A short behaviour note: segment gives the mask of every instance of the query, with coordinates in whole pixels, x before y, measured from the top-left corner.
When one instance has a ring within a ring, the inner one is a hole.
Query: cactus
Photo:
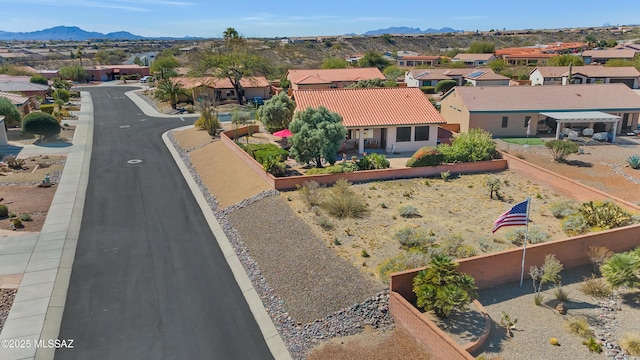
[[[512,320],[510,316],[503,311],[502,312],[502,317],[500,323],[504,328],[505,326],[507,336],[511,337],[513,336],[511,330],[516,329],[516,324],[518,320],[519,319],[514,319]]]
[[[557,338],[550,338],[549,343],[554,346],[560,346],[560,344]]]
[[[640,167],[640,156],[638,155],[633,155],[628,158],[627,161],[630,167],[634,169],[639,169]]]

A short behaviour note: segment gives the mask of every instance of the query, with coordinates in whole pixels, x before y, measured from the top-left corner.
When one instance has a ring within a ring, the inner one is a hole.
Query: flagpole
[[[531,202],[530,203],[530,198],[531,197],[527,198],[527,207],[526,224],[526,228],[524,242],[523,254],[522,261],[521,270],[520,287],[522,287],[523,283],[524,270],[525,266],[526,247],[528,240],[528,234],[529,214]]]

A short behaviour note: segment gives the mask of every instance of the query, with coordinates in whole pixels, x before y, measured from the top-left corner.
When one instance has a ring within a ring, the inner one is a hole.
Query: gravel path
[[[0,289],[0,333],[9,314],[9,311],[14,300],[17,289]]]
[[[191,162],[188,154],[175,140],[171,132],[169,138],[179,152],[181,158],[191,173],[227,236],[293,358],[302,360],[314,346],[323,341],[334,337],[358,334],[367,326],[382,330],[394,327],[393,319],[388,310],[388,292],[382,284],[361,274],[348,263],[332,254],[313,234],[306,224],[294,215],[275,190],[266,191],[221,210],[217,201],[210,193]]]

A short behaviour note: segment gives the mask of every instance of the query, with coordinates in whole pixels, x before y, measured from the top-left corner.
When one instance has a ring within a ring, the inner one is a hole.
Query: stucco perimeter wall
[[[564,196],[581,202],[611,200],[630,211],[635,212],[640,211],[640,207],[632,203],[601,191],[574,181],[564,176],[560,175],[538,166],[503,152],[502,157],[508,161],[509,170],[521,175],[526,178],[536,183],[551,189],[556,192]]]
[[[298,185],[302,185],[308,181],[314,181],[320,184],[333,184],[339,179],[343,178],[351,182],[361,182],[377,180],[382,180],[424,177],[440,175],[441,172],[449,171],[452,175],[500,171],[507,169],[507,161],[503,159],[477,162],[449,164],[431,167],[403,168],[373,170],[352,172],[348,173],[285,177],[283,178],[274,178],[276,190],[294,189]]]
[[[239,137],[248,134],[249,127],[241,127],[236,130],[232,130],[221,132],[220,135],[221,141],[233,152],[237,155],[239,159],[246,163],[248,167],[252,170],[268,184],[269,186],[274,187],[274,177],[264,171],[263,167],[252,157],[237,145],[235,144],[233,139],[236,135]],[[252,132],[255,133],[259,131],[259,126],[252,126]]]

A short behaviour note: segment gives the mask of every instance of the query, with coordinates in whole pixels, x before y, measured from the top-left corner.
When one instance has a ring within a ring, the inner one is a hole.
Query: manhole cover
[[[129,164],[138,164],[142,162],[142,160],[138,159],[133,159],[126,162]]]

